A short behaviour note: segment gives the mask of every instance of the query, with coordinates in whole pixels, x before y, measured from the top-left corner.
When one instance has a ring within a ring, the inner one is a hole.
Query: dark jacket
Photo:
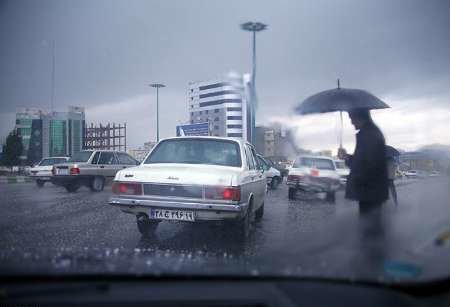
[[[346,198],[367,202],[376,202],[381,203],[388,199],[388,179],[385,141],[384,136],[378,127],[373,122],[369,122],[365,126],[361,128],[356,137],[356,146],[354,154],[347,159],[347,164],[351,170],[347,181],[346,190]]]

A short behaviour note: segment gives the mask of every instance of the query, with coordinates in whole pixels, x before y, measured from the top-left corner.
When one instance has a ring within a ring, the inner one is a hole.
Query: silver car
[[[68,192],[76,192],[81,186],[85,186],[96,192],[102,191],[106,183],[111,181],[119,170],[138,165],[139,162],[126,153],[122,152],[102,150],[94,151],[82,151],[73,155],[66,163],[55,165],[52,170],[53,175],[51,178],[51,182],[56,185],[65,187]]]

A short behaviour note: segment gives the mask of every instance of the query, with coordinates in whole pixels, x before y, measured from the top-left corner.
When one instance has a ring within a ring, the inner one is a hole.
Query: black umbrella
[[[296,113],[301,115],[323,113],[334,112],[339,111],[341,119],[341,128],[340,145],[342,148],[342,130],[343,126],[342,113],[344,111],[349,111],[357,109],[378,109],[389,108],[389,106],[381,100],[367,91],[356,89],[341,88],[338,79],[338,87],[334,89],[323,91],[311,96],[306,99],[299,105],[295,109]]]
[[[400,156],[400,152],[395,148],[389,145],[386,145],[386,157],[388,158],[392,158]]]

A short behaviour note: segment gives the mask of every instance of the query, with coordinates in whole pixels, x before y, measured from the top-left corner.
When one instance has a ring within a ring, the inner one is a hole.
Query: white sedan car
[[[48,157],[50,158],[45,158],[35,165],[30,169],[30,177],[35,180],[38,187],[43,187],[45,183],[50,181],[51,179],[53,166],[56,164],[63,163],[67,162],[69,158],[67,157]]]
[[[333,159],[321,156],[302,156],[297,158],[289,172],[287,180],[287,185],[289,186],[288,193],[289,200],[294,200],[298,191],[308,193],[325,193],[327,201],[334,203],[335,201],[335,192],[340,188],[340,177],[336,170],[336,167]]]
[[[251,144],[241,140],[228,138],[210,137],[179,137],[166,139],[159,142],[139,166],[119,171],[116,175],[113,184],[113,195],[109,200],[109,204],[119,208],[124,212],[136,215],[138,229],[142,235],[151,235],[156,229],[158,223],[164,220],[189,222],[206,221],[220,221],[234,225],[230,228],[242,238],[247,237],[254,220],[262,218],[264,211],[264,204],[266,188],[266,177],[262,168],[258,163],[255,150]]]

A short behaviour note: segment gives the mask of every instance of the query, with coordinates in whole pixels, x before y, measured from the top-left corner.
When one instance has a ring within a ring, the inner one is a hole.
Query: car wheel
[[[159,223],[159,221],[149,219],[147,215],[141,214],[136,217],[138,231],[140,232],[142,236],[146,237],[154,235],[155,232]]]
[[[99,176],[95,176],[92,180],[90,186],[91,191],[95,192],[99,192],[103,190],[104,188],[105,179],[103,177]]]
[[[65,188],[67,192],[72,193],[76,192],[79,188],[80,186],[78,184],[74,183],[66,185],[65,184]]]
[[[335,203],[335,192],[333,191],[331,192],[327,192],[326,197],[327,202],[334,203]]]
[[[251,203],[246,214],[244,218],[238,221],[236,226],[235,228],[236,232],[237,240],[245,240],[249,237],[253,223],[255,219],[255,211],[254,213],[252,206],[253,208],[252,203]]]
[[[37,187],[42,188],[44,186],[45,182],[46,181],[41,180],[37,179],[39,180],[36,180],[36,183]]]
[[[271,182],[271,188],[272,190],[276,190],[280,182],[280,178],[276,177],[274,177]]]
[[[257,220],[261,220],[264,214],[264,202],[263,202],[259,209],[256,210],[255,215],[255,219]]]
[[[288,191],[288,196],[289,200],[295,200],[296,194],[296,189],[294,188],[289,188]]]

